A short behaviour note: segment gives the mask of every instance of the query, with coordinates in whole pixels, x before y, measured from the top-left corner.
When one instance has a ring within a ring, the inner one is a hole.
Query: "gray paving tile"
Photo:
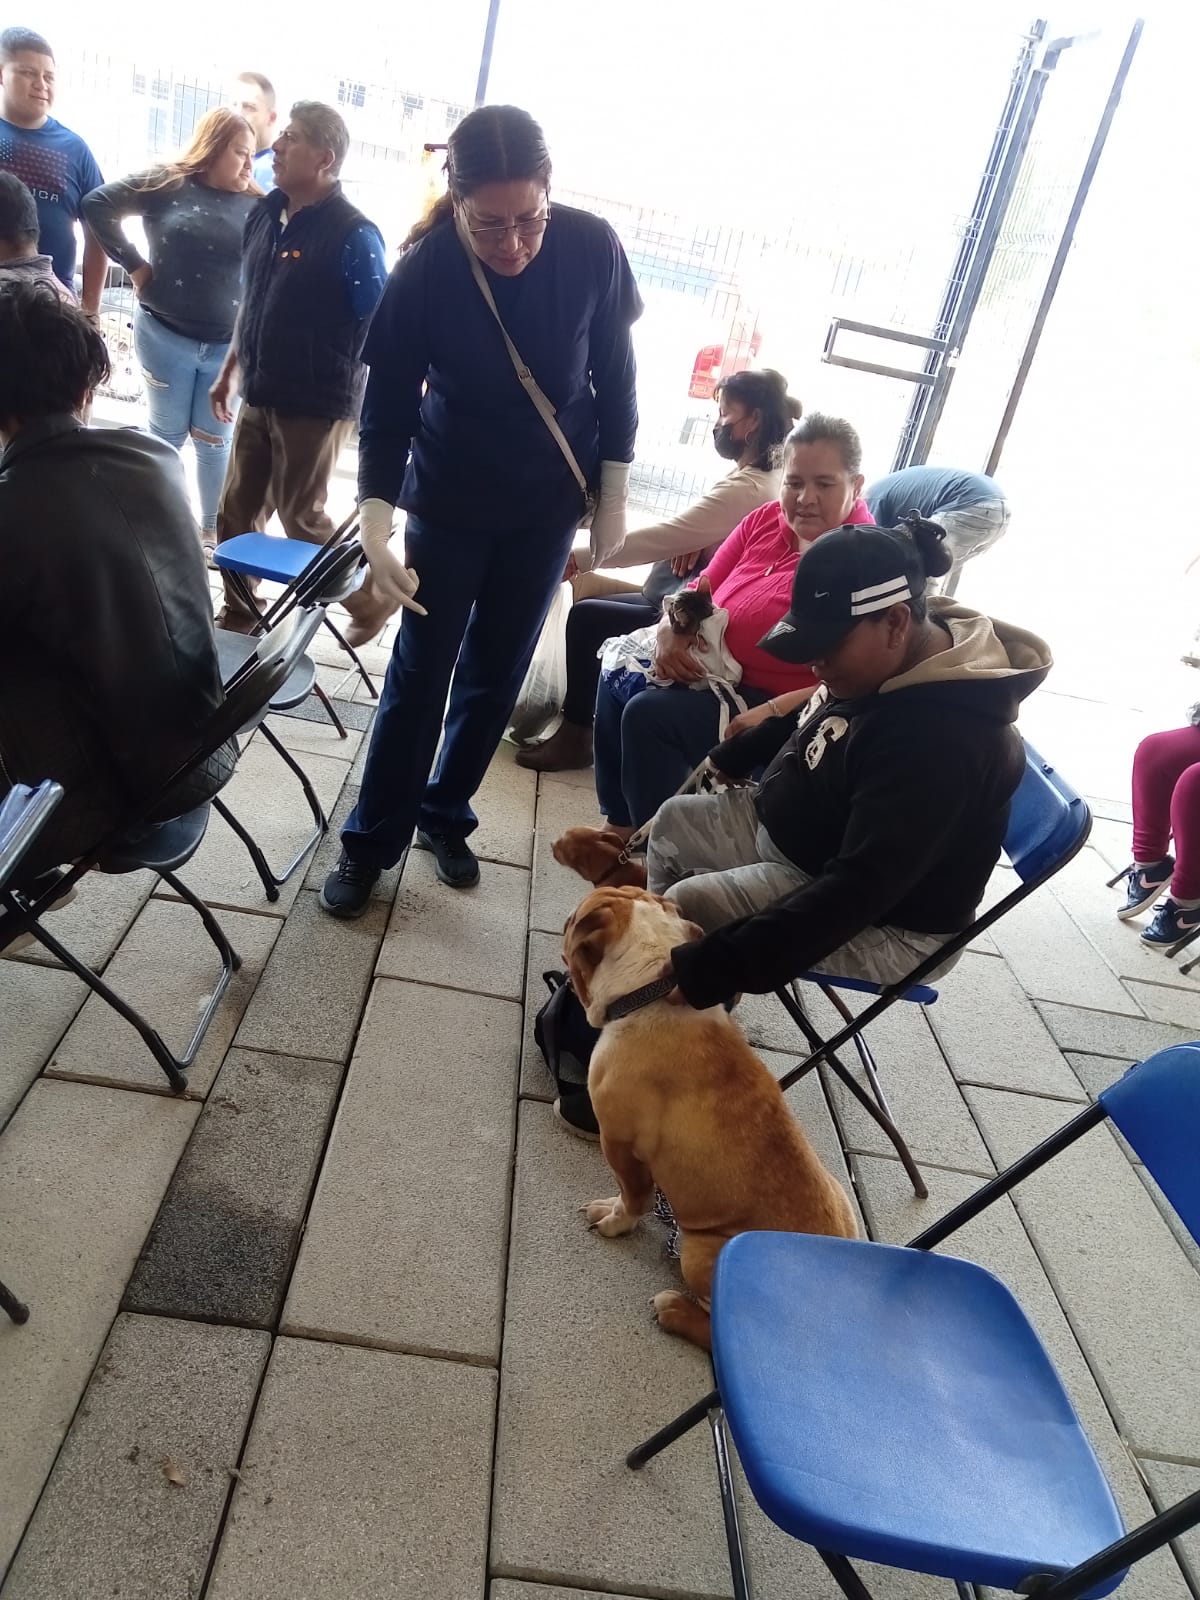
[[[1124,898],[1123,887],[1108,889],[1105,882],[1113,871],[1098,851],[1089,845],[1048,885],[1051,893],[1120,977],[1143,979],[1153,983],[1166,984],[1196,992],[1200,990],[1200,969],[1189,977],[1182,974],[1177,963],[1166,962],[1161,951],[1145,945],[1139,936],[1150,917],[1119,922],[1115,913]],[[1129,1011],[1129,1007],[1098,1006],[1094,1008]],[[1067,994],[1046,997],[1067,1000]]]
[[[321,911],[316,893],[306,890],[300,895],[280,935],[236,1037],[238,1046],[300,1057],[344,1062],[348,1058],[387,919],[387,906],[375,901],[359,920],[340,921]]]
[[[943,1251],[977,1261],[997,1274],[1012,1289],[1036,1327],[1053,1360],[1108,1477],[1128,1527],[1135,1526],[1152,1512],[1143,1486],[1052,1287],[1009,1199],[1003,1199],[941,1246]],[[899,1162],[869,1157],[854,1157],[875,1238],[894,1243],[904,1242],[977,1188],[973,1178],[955,1173],[927,1171],[931,1198],[925,1202],[915,1201]],[[1170,1552],[1162,1551],[1135,1567],[1121,1588],[1129,1600],[1185,1600],[1189,1591]]]
[[[1200,990],[1161,986],[1155,983],[1129,980],[1126,986],[1141,1008],[1152,1020],[1177,1026],[1187,1032],[1192,1040],[1200,1036]],[[1170,964],[1163,962],[1164,970],[1171,971]],[[1194,949],[1188,952],[1189,957],[1199,953]]]
[[[310,702],[316,714],[304,717],[280,716],[271,718],[271,730],[283,745],[297,757],[299,766],[307,767],[306,757],[310,755],[352,763],[365,736],[362,730],[352,727],[343,717],[343,724],[347,730],[345,739],[341,738],[321,703],[313,698]],[[357,708],[347,705],[343,709],[352,713]]]
[[[533,837],[538,775],[516,766],[514,748],[502,742],[494,757],[473,804],[480,826],[470,840],[472,847],[480,858],[529,869],[533,858]]]
[[[1200,1466],[1157,1461],[1143,1458],[1140,1464],[1149,1482],[1152,1495],[1158,1510],[1166,1510],[1186,1496],[1200,1489]],[[1200,1588],[1200,1527],[1195,1527],[1174,1544],[1175,1553],[1196,1588]]]
[[[751,1044],[760,1049],[771,1049],[790,1054],[803,1047],[803,1040],[799,1030],[774,994],[755,995],[745,994],[733,1014]],[[820,994],[810,985],[805,985],[804,992],[806,1006],[820,1005]]]
[[[528,937],[525,980],[524,1021],[521,1055],[520,1094],[525,1097],[551,1101],[556,1097],[554,1083],[534,1039],[534,1023],[537,1011],[550,995],[542,977],[544,971],[563,971],[561,936],[531,931]]]
[[[1095,814],[1089,844],[1108,866],[1109,870],[1104,876],[1108,877],[1129,865],[1132,858],[1131,841],[1131,827],[1129,823],[1116,821]]]
[[[104,975],[117,993],[138,1009],[176,1052],[185,1046],[220,973],[220,958],[194,910],[182,902],[155,898],[148,902]],[[170,1093],[165,1076],[134,1029],[98,996],[90,995],[45,1069],[49,1074]],[[216,915],[243,964],[231,982],[189,1075],[189,1094],[203,1096],[209,1088],[263,971],[281,925],[276,919],[220,910]]]
[[[1080,930],[1058,899],[1044,890],[1030,896],[994,926],[992,936],[1021,985],[1029,996],[1111,1012],[1139,1015],[1139,1008],[1112,968]]]
[[[594,1600],[595,1591],[586,1591],[504,1579],[497,1579],[492,1582],[489,1589],[489,1600]],[[627,1596],[611,1596],[609,1600],[632,1600]]]
[[[1191,1042],[1194,1036],[1188,1028],[1043,1002],[1035,1007],[1061,1050],[1108,1056],[1129,1061],[1140,1060],[1160,1049],[1179,1043]]]
[[[1123,1434],[1139,1452],[1200,1458],[1200,1413],[1178,1404],[1180,1394],[1194,1394],[1200,1386],[1200,1350],[1192,1334],[1200,1322],[1200,1277],[1180,1250],[1149,1194],[1106,1130],[1098,1129],[1020,1187],[1015,1200],[1081,1343],[1105,1391]],[[1066,1107],[1027,1096],[970,1088],[967,1099],[998,1162],[1007,1164],[1067,1121]]]
[[[552,842],[571,826],[596,826],[602,822],[593,793],[571,784],[543,781],[539,783],[530,918],[530,928],[560,935],[567,919],[590,888],[578,875],[554,861],[551,851]]]
[[[277,870],[287,864],[312,830],[312,819],[299,782],[265,741],[255,738],[243,752],[234,775],[221,798],[255,838],[269,861]],[[245,848],[223,819],[214,814],[200,849],[180,875],[187,884],[210,905],[246,908],[285,918],[300,889],[303,874],[298,872],[281,888],[279,901],[269,902]],[[328,817],[352,766],[343,760],[305,753],[302,764]]]
[[[78,958],[101,973],[159,880],[150,871],[108,876],[95,871],[80,881],[75,901],[47,915],[45,920],[48,931],[57,938]],[[57,959],[36,942],[21,951],[20,960],[37,964],[58,966]]]
[[[336,668],[353,665],[349,657],[326,628],[322,628],[314,638],[307,653],[314,662]],[[391,652],[390,646],[386,648],[378,642],[374,642],[356,651],[364,666],[370,673],[382,675],[386,671]],[[346,616],[334,617],[339,627],[350,620]]]
[[[357,1600],[392,1600],[401,1595],[430,1600],[462,1600],[485,1590],[490,1463],[496,1386],[494,1371],[392,1353],[280,1338],[275,1345],[209,1588],[210,1600],[299,1600],[304,1597],[351,1595]]]
[[[0,1138],[0,1214],[4,1219],[2,1277],[31,1307],[31,1319],[23,1328],[0,1322],[0,1414],[4,1419],[4,1449],[0,1454],[0,1571],[7,1564],[45,1481],[115,1315],[125,1283],[199,1111],[197,1103],[89,1085],[38,1080]]]
[[[66,972],[14,961],[0,961],[0,1014],[3,1018],[3,1049],[0,1053],[0,1129],[6,1123],[83,1003],[87,990],[81,980]]]
[[[923,1008],[899,1002],[867,1026],[865,1035],[876,1057],[881,1081],[896,1122],[918,1160],[988,1174],[994,1169],[957,1084],[930,1029]],[[822,1072],[849,1149],[892,1155],[893,1147],[882,1130],[831,1072]],[[816,993],[808,1002],[814,1022],[828,1038],[843,1022]],[[853,1043],[838,1051],[839,1057],[865,1087],[865,1081]]]
[[[346,666],[337,666],[320,663],[316,664],[317,682],[329,697],[338,703],[339,714],[342,714],[343,708],[353,702],[356,685],[359,681],[357,671],[347,657],[343,657]],[[315,706],[322,716],[326,715],[324,708],[311,695],[309,700],[288,714],[309,717],[313,714],[309,708]],[[356,722],[354,726],[365,727],[365,723]],[[365,704],[362,710],[370,711]]]
[[[562,786],[584,791],[595,800],[595,773],[593,767],[583,769],[539,774],[539,791],[545,790],[547,787]]]
[[[377,966],[378,975],[512,999],[520,999],[524,980],[525,936],[530,877],[526,870],[485,861],[480,864],[480,884],[468,890],[449,889],[437,879],[431,853],[413,848],[409,854]]]
[[[1132,1060],[1090,1055],[1066,1051],[1065,1057],[1088,1093],[1089,1098],[1095,1099],[1101,1091],[1119,1079],[1133,1062]]]
[[[347,781],[340,794],[335,808],[330,817],[330,829],[313,854],[302,887],[319,891],[327,875],[336,867],[341,848],[340,833],[358,799],[360,785]],[[371,898],[390,904],[394,900],[401,876],[400,864],[383,872],[372,888]]]
[[[120,1316],[116,1322],[3,1589],[4,1600],[94,1600],[119,1595],[124,1600],[161,1600],[199,1595],[270,1345],[267,1333],[158,1318]],[[164,1462],[177,1467],[186,1481],[172,1484],[164,1473]]]
[[[557,1124],[546,1105],[521,1103],[493,1507],[492,1572],[607,1593],[726,1595],[729,1580],[709,1438],[697,1429],[641,1473],[629,1473],[622,1458],[629,1448],[702,1395],[711,1385],[710,1368],[701,1352],[662,1333],[652,1322],[648,1303],[653,1293],[672,1284],[678,1267],[663,1255],[664,1230],[649,1221],[624,1240],[606,1241],[588,1232],[577,1211],[581,1203],[611,1190],[612,1180],[597,1146],[573,1139]],[[816,1559],[745,1505],[747,1540],[763,1600],[815,1590]],[[556,1350],[586,1351],[586,1382],[576,1361],[547,1359],[547,1328],[555,1328]]]
[[[235,1050],[226,1059],[180,1163],[124,1298],[125,1310],[176,1315],[267,1328],[273,1326],[281,1308],[308,1201],[341,1082],[342,1068],[335,1063]]]
[[[928,1012],[930,1023],[958,1081],[981,1082],[1071,1099],[1082,1098],[1081,1089],[1035,1009],[1006,964],[968,952],[939,983],[940,999]]]
[[[420,985],[378,980],[360,1032],[284,1310],[283,1331],[496,1362],[499,1351],[521,1013],[513,1004]],[[454,1149],[466,1153],[463,1160],[447,1158]]]

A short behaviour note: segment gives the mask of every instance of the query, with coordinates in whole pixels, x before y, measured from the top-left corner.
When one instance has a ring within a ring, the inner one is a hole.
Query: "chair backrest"
[[[331,604],[345,596],[355,584],[349,582],[343,593],[332,593],[328,599],[323,598],[322,583],[327,581],[331,567],[336,574],[342,572],[337,560],[345,548],[352,546],[356,554],[351,566],[353,573],[364,558],[358,538],[358,511],[357,506],[315,551],[313,557],[294,579],[285,585],[277,598],[268,608],[260,625],[266,633],[298,605]]]
[[[324,619],[324,607],[314,606],[290,612],[285,618],[256,640],[255,648],[225,685],[225,699],[206,730],[200,751],[180,768],[168,785],[168,789],[244,727],[256,719],[282,687],[304,654]]]
[[[1090,833],[1092,818],[1086,802],[1031,745],[1025,742],[1026,770],[1012,802],[1004,849],[1011,865],[1025,884],[1040,880],[1055,871],[1080,849]]]
[[[1098,1096],[1102,1106],[1158,1184],[1194,1238],[1200,1243],[1200,1044],[1192,1043],[1164,1049],[1135,1066]]]
[[[16,783],[0,801],[0,891],[4,887],[52,813],[63,797],[63,787],[48,778],[34,788]]]
[[[317,605],[328,606],[342,601],[357,587],[359,570],[366,558],[358,539],[353,537],[338,546],[324,549],[296,581],[293,599],[298,606]]]

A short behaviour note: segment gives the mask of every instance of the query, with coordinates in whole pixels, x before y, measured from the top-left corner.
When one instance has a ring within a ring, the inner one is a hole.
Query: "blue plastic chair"
[[[883,987],[865,980],[812,972],[801,973],[790,988],[777,990],[777,996],[804,1035],[811,1054],[779,1082],[784,1091],[824,1059],[891,1140],[919,1198],[927,1198],[927,1188],[902,1134],[896,1125],[879,1077],[878,1066],[862,1030],[884,1011],[899,1000],[927,1006],[937,1002],[938,990],[924,981],[1066,865],[1085,844],[1091,829],[1091,812],[1083,798],[1026,742],[1026,770],[1013,800],[1003,849],[1018,879],[1016,888],[894,985]],[[823,1040],[804,1008],[796,985],[801,981],[815,984],[843,1018],[845,1025],[832,1039]],[[850,1041],[855,1045],[870,1091],[863,1088],[834,1052]],[[876,1001],[856,1016],[842,998],[839,989],[877,995]]]
[[[318,547],[306,541],[255,532],[238,535],[217,544],[211,560],[214,567],[226,575],[246,610],[253,615],[257,610],[255,599],[244,579],[252,577],[283,585],[282,592],[263,615],[254,632],[260,634],[276,624],[295,602],[296,592],[309,586],[330,551],[350,542],[357,534],[358,516],[357,509]],[[355,649],[350,646],[339,629],[326,614],[324,624],[350,658],[372,699],[378,699],[378,691]],[[342,738],[347,735],[340,718],[319,684],[313,687]],[[360,574],[354,587],[362,581]]]
[[[715,1390],[626,1458],[635,1470],[706,1417],[712,1430],[736,1600],[750,1597],[725,1435],[726,1420],[754,1498],[778,1527],[815,1548],[849,1600],[871,1600],[852,1559],[953,1579],[963,1594],[975,1583],[1051,1600],[1108,1595],[1131,1564],[1200,1522],[1200,1490],[1126,1536],[1111,1490],[1050,1358],[1017,1300],[999,1279],[970,1261],[928,1252],[1107,1118],[1122,1132],[1194,1237],[1200,1242],[1200,1044],[1167,1049],[1134,1067],[1064,1127],[904,1247],[807,1235],[750,1232],[732,1239],[717,1258],[711,1306]]]

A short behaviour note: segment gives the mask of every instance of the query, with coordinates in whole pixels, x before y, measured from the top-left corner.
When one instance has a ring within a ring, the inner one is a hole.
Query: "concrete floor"
[[[479,801],[482,887],[457,896],[436,884],[427,855],[386,876],[362,922],[338,925],[318,913],[315,890],[336,854],[335,835],[270,906],[236,840],[218,818],[185,876],[214,905],[245,959],[181,1099],[174,1099],[133,1033],[38,951],[0,962],[0,1272],[34,1307],[27,1327],[0,1322],[0,1563],[2,1600],[307,1600],[330,1596],[564,1600],[578,1591],[623,1596],[724,1596],[730,1592],[709,1444],[697,1432],[637,1478],[622,1467],[623,1451],[709,1387],[706,1359],[653,1327],[648,1300],[674,1277],[656,1225],[613,1243],[586,1232],[577,1208],[611,1186],[598,1151],[558,1126],[530,1025],[579,886],[549,855],[556,833],[595,814],[588,773],[536,780],[500,750]],[[930,1200],[915,1201],[889,1148],[846,1096],[809,1077],[790,1099],[824,1158],[847,1180],[873,1237],[901,1242],[1062,1121],[1135,1058],[1200,1034],[1200,987],[1116,920],[1104,879],[1128,858],[1123,790],[1139,716],[1042,692],[1028,705],[1024,731],[1098,802],[1093,841],[1075,863],[962,961],[929,1013],[899,1007],[872,1028],[893,1105],[929,1181]],[[1131,1524],[1200,1483],[1200,1259],[1142,1171],[1102,1130],[955,1241],[1014,1286],[1059,1365]],[[180,1041],[213,978],[212,956],[190,911],[141,876],[87,880],[78,901],[53,917],[57,933]],[[371,707],[323,640],[321,675],[352,727],[343,743],[317,709],[273,721],[339,823],[356,795]],[[284,859],[305,827],[300,791],[272,751],[252,741],[226,796],[275,859]],[[748,1538],[759,1600],[834,1592],[817,1560],[774,1529],[746,1498]],[[1138,1567],[1123,1589],[1137,1600],[1183,1600],[1200,1585],[1200,1535]],[[746,1002],[743,1023],[775,1071],[798,1059],[789,1023],[773,1000]],[[934,1581],[882,1571],[867,1577],[888,1600],[932,1594]]]

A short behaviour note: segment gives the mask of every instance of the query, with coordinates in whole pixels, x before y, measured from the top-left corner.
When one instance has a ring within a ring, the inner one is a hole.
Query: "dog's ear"
[[[610,941],[613,918],[608,906],[600,906],[589,911],[580,919],[577,912],[569,921],[565,931],[563,955],[576,993],[585,1007],[590,1003],[590,981]]]

